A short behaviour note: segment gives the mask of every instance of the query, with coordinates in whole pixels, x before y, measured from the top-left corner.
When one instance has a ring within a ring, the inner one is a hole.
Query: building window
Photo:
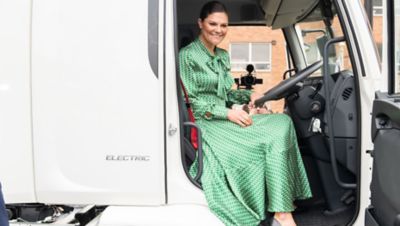
[[[376,16],[382,16],[383,14],[383,0],[373,0],[373,15]]]
[[[256,71],[271,71],[271,43],[230,43],[230,53],[231,67],[232,71],[245,71],[248,64],[253,64]]]

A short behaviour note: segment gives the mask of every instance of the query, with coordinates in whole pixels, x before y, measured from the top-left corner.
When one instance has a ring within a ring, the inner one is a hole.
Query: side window
[[[371,23],[373,33],[373,37],[376,43],[378,50],[379,55],[380,53],[380,57],[382,60],[382,46],[383,36],[382,38],[383,30],[383,0],[373,0],[373,18],[372,25]]]
[[[338,20],[337,16],[333,19],[331,28],[326,27],[325,23],[321,21],[315,22],[309,22],[301,23],[295,28],[298,30],[298,34],[299,38],[303,45],[304,56],[308,65],[323,59],[323,50],[326,42],[335,37],[339,37],[344,36]],[[331,47],[328,54],[329,60],[329,71],[332,73],[345,70],[351,70],[351,64],[349,56],[347,47],[345,42],[341,42],[333,45],[335,47]],[[315,72],[313,76],[321,76],[321,69],[320,71]]]
[[[376,16],[382,16],[383,12],[383,0],[373,0],[373,15]]]
[[[244,71],[244,70],[248,64],[254,64],[255,70],[260,71],[271,71],[271,43],[265,43],[259,42],[261,43],[230,43],[230,47],[231,67],[232,71]]]
[[[321,21],[317,21],[319,22],[314,22],[302,23],[297,26],[297,30],[299,34],[300,41],[302,42],[303,46],[304,55],[306,59],[307,65],[309,65],[317,61],[322,60],[322,53],[323,45],[328,39],[328,35],[325,29],[325,24]]]

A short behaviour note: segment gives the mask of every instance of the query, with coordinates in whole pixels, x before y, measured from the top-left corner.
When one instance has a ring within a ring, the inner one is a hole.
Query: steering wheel
[[[255,101],[255,106],[260,107],[267,101],[273,100],[277,100],[282,98],[287,97],[291,94],[298,91],[302,86],[303,85],[299,83],[308,77],[316,71],[322,66],[323,62],[324,61],[320,60],[308,66],[291,77],[282,81],[278,84],[266,92],[263,97],[260,98]]]

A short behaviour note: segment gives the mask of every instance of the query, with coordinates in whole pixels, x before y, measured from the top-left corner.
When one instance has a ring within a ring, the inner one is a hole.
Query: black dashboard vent
[[[347,88],[343,91],[342,96],[344,100],[348,100],[350,97],[352,93],[353,89],[354,88],[349,87]]]

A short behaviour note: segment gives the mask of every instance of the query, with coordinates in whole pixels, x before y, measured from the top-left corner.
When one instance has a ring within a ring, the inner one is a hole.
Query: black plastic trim
[[[149,0],[148,3],[148,38],[147,36],[148,42],[148,59],[152,70],[156,78],[158,78],[158,43],[159,18],[159,0]],[[165,26],[165,21],[164,24]]]
[[[364,7],[369,21],[372,29],[373,25],[373,4],[372,0],[365,0],[364,3]]]
[[[394,26],[394,1],[392,0],[386,0],[387,8],[386,6],[387,14],[387,34],[389,34],[387,38],[387,50],[388,48],[387,55],[388,59],[387,64],[388,72],[387,70],[388,76],[388,94],[390,95],[394,94],[395,90],[395,69],[394,71],[395,63],[395,52],[394,43],[395,39],[394,34],[395,30]]]
[[[374,210],[372,206],[371,206],[365,210],[365,226],[379,226],[379,225],[376,220],[374,216],[373,211]]]

